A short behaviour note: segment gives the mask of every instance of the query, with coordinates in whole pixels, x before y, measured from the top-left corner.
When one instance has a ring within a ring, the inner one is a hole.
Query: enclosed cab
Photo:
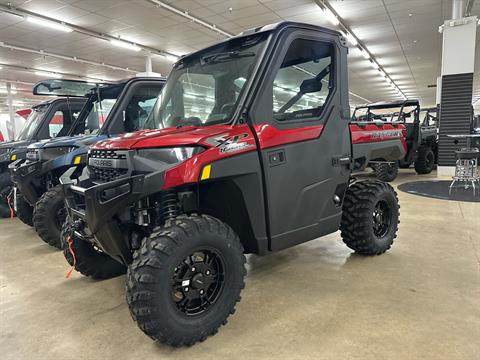
[[[127,268],[127,299],[132,316],[147,335],[172,345],[190,345],[214,333],[233,311],[244,284],[245,268],[244,252],[262,255],[272,253],[341,229],[344,242],[361,254],[380,254],[390,248],[396,233],[398,220],[398,205],[395,193],[389,185],[375,180],[354,182],[351,177],[353,165],[347,78],[347,42],[338,32],[311,25],[287,22],[253,29],[228,40],[181,58],[175,65],[142,131],[97,143],[89,150],[88,165],[79,179],[70,179],[68,170],[61,180],[65,187],[70,226],[65,231],[65,257],[79,272],[97,278],[104,278],[125,272]]]
[[[39,235],[44,241],[53,246],[61,248],[60,233],[66,215],[63,203],[63,192],[59,182],[60,176],[69,168],[73,166],[75,170],[72,176],[79,175],[86,163],[88,147],[98,141],[127,132],[131,132],[140,129],[143,125],[158,96],[164,82],[163,78],[143,77],[136,77],[129,79],[109,84],[87,84],[88,88],[79,88],[75,90],[88,94],[88,99],[75,124],[71,129],[67,136],[39,142],[29,145],[27,152],[27,159],[11,165],[12,178],[16,187],[33,209],[32,222]],[[65,87],[64,82],[56,79],[56,83],[44,83],[42,88],[38,90],[44,93],[69,91],[70,87]]]
[[[6,217],[11,215],[11,210],[8,201],[12,188],[12,184],[8,170],[8,167],[12,162],[25,159],[28,145],[43,139],[50,139],[66,135],[70,131],[86,100],[85,98],[59,98],[41,103],[33,107],[25,122],[24,126],[14,141],[0,143],[0,217]]]

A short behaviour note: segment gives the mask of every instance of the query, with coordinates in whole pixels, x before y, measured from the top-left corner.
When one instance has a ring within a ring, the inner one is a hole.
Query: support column
[[[10,139],[14,139],[16,137],[15,118],[15,112],[13,106],[13,97],[11,83],[7,81],[6,85],[7,95],[7,104],[9,111],[9,121],[7,124],[7,130],[9,134],[8,135]]]
[[[462,17],[465,6],[464,0],[452,0],[452,20],[446,20],[439,30],[443,33],[442,64],[442,69],[439,92],[440,100],[440,115],[438,161],[438,175],[453,175],[455,163],[455,150],[466,145],[466,140],[455,140],[446,136],[448,134],[468,134],[471,130],[472,107],[473,80],[477,17]]]

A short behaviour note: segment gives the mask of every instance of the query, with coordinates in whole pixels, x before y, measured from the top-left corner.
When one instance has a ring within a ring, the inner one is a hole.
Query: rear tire
[[[373,169],[377,178],[382,181],[386,182],[390,182],[396,179],[396,178],[398,174],[398,163],[396,162],[394,163],[378,163],[373,165]]]
[[[417,158],[414,164],[416,172],[419,174],[429,174],[433,170],[435,163],[435,155],[433,151],[429,146],[423,146],[418,149],[417,154]]]
[[[36,231],[40,238],[48,244],[59,249],[62,249],[62,242],[60,237],[62,226],[65,221],[66,215],[66,211],[64,203],[64,195],[62,185],[57,185],[43,194],[36,204],[33,211],[33,223]]]
[[[6,218],[10,217],[10,208],[8,202],[8,197],[10,193],[12,188],[12,184],[10,178],[10,174],[7,172],[2,172],[4,173],[0,173],[0,218]]]
[[[244,288],[245,258],[239,238],[229,226],[214,217],[204,216],[181,216],[172,221],[164,227],[157,229],[149,236],[144,239],[140,248],[135,253],[127,274],[127,300],[131,315],[142,331],[153,339],[174,346],[189,346],[216,333],[221,325],[226,324],[228,316],[234,313],[236,303],[240,300],[240,292]]]
[[[17,191],[16,196],[16,211],[15,213],[18,218],[19,219],[24,223],[29,226],[33,226],[33,208],[26,200],[21,193]]]
[[[72,241],[71,245],[76,261],[74,269],[82,274],[82,275],[90,277],[96,280],[101,280],[108,279],[119,276],[126,273],[127,267],[104,253],[97,250],[91,244],[86,241],[79,239],[72,235]],[[68,224],[68,220],[63,224],[61,235],[63,252],[66,260],[72,266],[74,266],[74,260],[67,242],[66,235],[66,231]]]
[[[382,182],[371,180],[354,182],[347,190],[344,201],[342,218],[340,227],[342,239],[347,246],[359,254],[370,255],[379,255],[387,251],[392,245],[397,233],[399,220],[399,208],[397,195],[393,188],[388,184]]]

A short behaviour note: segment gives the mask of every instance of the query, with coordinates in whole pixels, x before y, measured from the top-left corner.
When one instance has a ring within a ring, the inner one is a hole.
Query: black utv
[[[6,217],[10,216],[12,209],[12,203],[8,203],[12,188],[12,183],[8,169],[8,165],[14,161],[18,160],[25,159],[28,145],[41,140],[59,137],[67,135],[86,100],[85,98],[59,98],[47,101],[34,106],[23,127],[18,136],[13,141],[0,143],[0,217]],[[19,214],[21,220],[31,225],[31,209],[20,194],[17,198],[17,206],[23,210],[22,214],[27,214],[26,218]]]

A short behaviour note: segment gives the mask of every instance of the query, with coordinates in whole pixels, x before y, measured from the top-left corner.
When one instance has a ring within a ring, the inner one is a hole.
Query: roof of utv
[[[380,102],[366,104],[358,106],[355,108],[358,109],[365,108],[374,109],[395,108],[405,106],[403,107],[414,106],[419,106],[419,101],[415,99],[409,99],[405,100],[399,100],[387,102],[384,101]]]
[[[318,31],[334,35],[342,36],[340,32],[327,28],[315,25],[297,22],[287,21],[283,21],[285,22],[280,22],[266,25],[246,30],[232,37],[197,51],[181,56],[177,63],[190,56],[195,56],[207,51],[231,40],[250,36],[255,34],[271,32],[277,32],[285,28],[295,28]]]

